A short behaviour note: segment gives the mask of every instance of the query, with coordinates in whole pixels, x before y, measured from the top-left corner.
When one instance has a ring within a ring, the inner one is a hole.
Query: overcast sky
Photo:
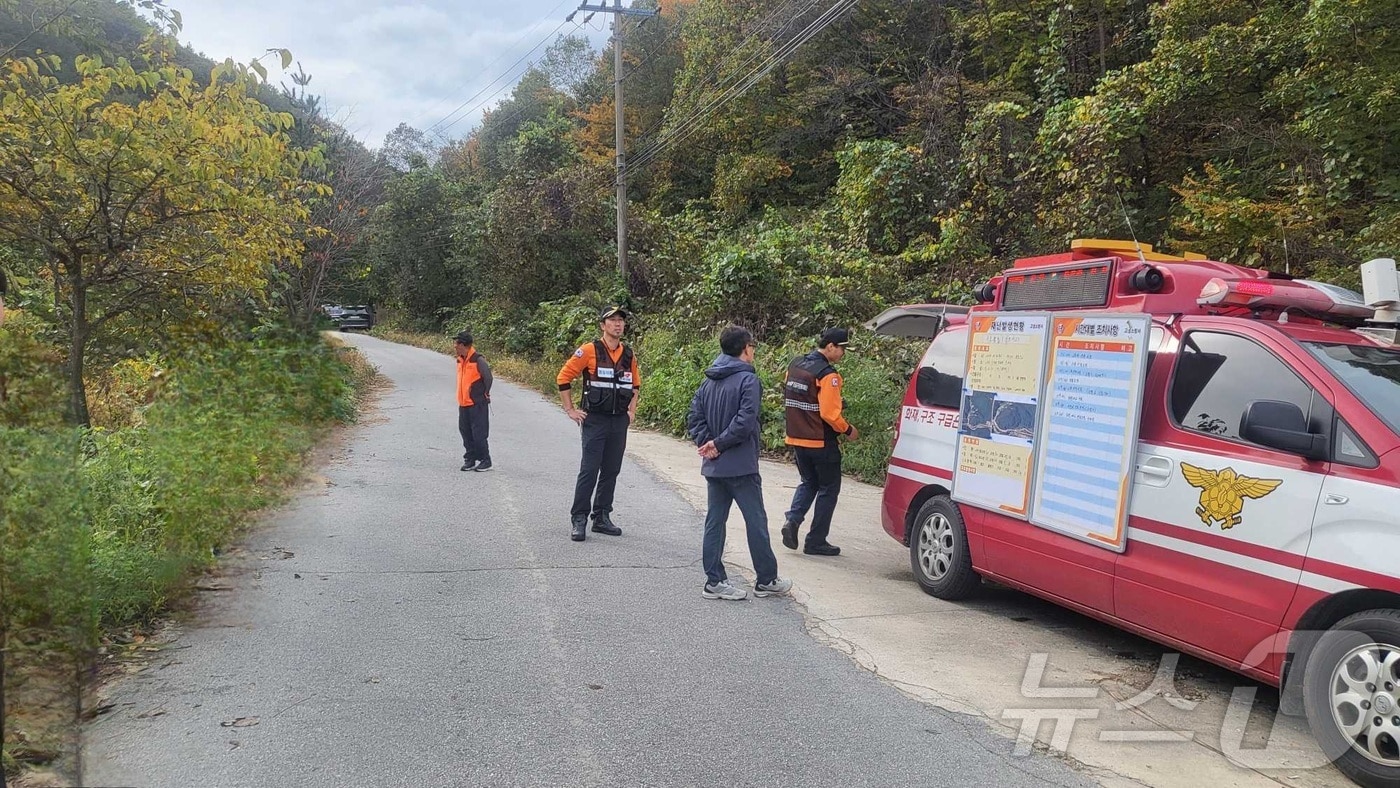
[[[230,57],[245,63],[270,48],[288,48],[313,79],[308,89],[322,96],[327,113],[371,147],[379,147],[386,133],[403,121],[423,130],[461,118],[445,132],[449,136],[463,136],[479,121],[481,109],[475,108],[499,89],[487,107],[506,97],[526,64],[510,68],[522,56],[549,36],[579,4],[579,0],[420,0],[400,4],[379,0],[169,0],[183,18],[182,42],[214,59]],[[606,16],[598,15],[581,30],[572,22],[558,31],[586,33],[597,49],[606,42]],[[281,63],[269,58],[269,81],[292,83],[276,70]],[[541,46],[526,61],[539,57],[547,47]],[[466,101],[466,106],[451,118],[447,117]]]

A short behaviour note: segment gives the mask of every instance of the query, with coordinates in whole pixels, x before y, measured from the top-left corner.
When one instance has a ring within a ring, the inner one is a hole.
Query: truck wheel
[[[915,579],[924,592],[941,599],[955,600],[966,598],[979,587],[981,578],[972,568],[964,522],[958,506],[945,496],[937,496],[925,502],[919,510],[913,522],[909,541],[911,564]]]
[[[1304,704],[1309,726],[1324,752],[1340,770],[1358,784],[1370,788],[1400,785],[1400,610],[1384,609],[1363,612],[1347,617],[1321,636],[1310,655],[1304,673]]]

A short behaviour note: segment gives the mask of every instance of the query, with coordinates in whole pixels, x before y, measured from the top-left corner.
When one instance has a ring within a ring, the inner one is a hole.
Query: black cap
[[[824,331],[820,335],[818,347],[823,348],[829,345],[836,345],[844,348],[848,346],[850,337],[848,329],[844,328],[829,328]]]
[[[473,335],[468,331],[465,330],[458,333],[455,338],[455,342],[470,346],[473,344]]]
[[[629,319],[631,316],[630,312],[620,305],[612,305],[603,309],[599,315],[599,323],[615,315],[620,316],[625,319]]]

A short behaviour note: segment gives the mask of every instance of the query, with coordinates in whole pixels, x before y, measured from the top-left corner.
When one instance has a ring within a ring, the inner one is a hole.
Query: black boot
[[[571,522],[571,540],[576,541],[583,541],[586,539],[587,515],[573,515]]]
[[[798,546],[798,532],[799,524],[790,521],[785,523],[781,530],[782,544],[789,549],[796,550]]]
[[[622,529],[613,524],[610,517],[607,513],[593,515],[593,523],[592,530],[599,533],[615,536],[621,535]]]

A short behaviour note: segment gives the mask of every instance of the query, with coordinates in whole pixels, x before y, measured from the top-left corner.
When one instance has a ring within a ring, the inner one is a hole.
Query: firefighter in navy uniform
[[[809,509],[815,504],[811,528],[806,538],[803,552],[810,555],[835,556],[841,551],[827,540],[842,481],[842,457],[838,439],[843,435],[855,441],[859,432],[843,418],[842,379],[833,365],[844,357],[849,340],[849,330],[842,328],[829,328],[820,335],[817,349],[795,360],[789,365],[784,383],[786,444],[793,447],[801,482],[795,492],[781,532],[784,546],[796,550],[798,530]]]
[[[580,347],[562,367],[556,379],[565,412],[582,428],[582,456],[571,513],[571,540],[585,541],[589,514],[593,518],[592,531],[609,535],[620,535],[622,531],[610,518],[617,478],[625,451],[628,428],[635,416],[638,399],[639,375],[634,351],[621,341],[630,314],[620,306],[610,306],[600,313],[601,338]],[[583,381],[584,390],[580,400],[581,409],[574,407],[571,384],[580,377]]]

